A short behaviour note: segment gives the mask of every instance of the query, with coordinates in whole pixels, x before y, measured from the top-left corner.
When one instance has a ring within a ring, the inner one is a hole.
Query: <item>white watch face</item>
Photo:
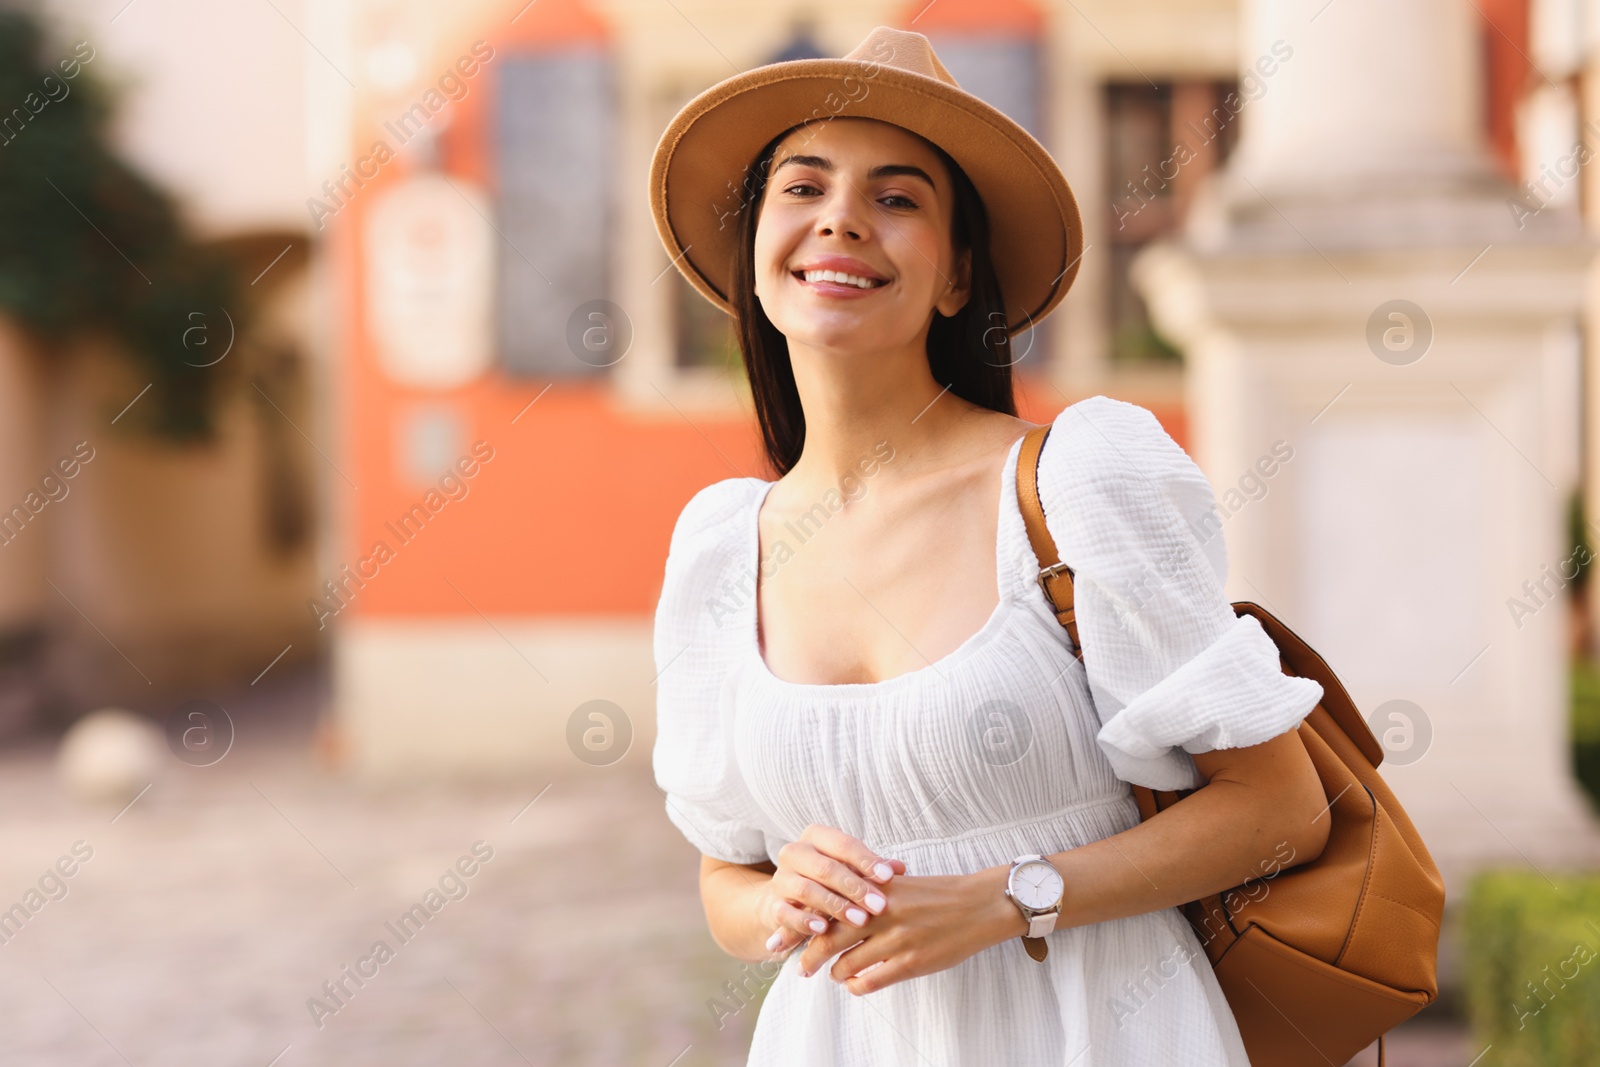
[[[1010,887],[1015,899],[1024,906],[1035,909],[1045,909],[1053,907],[1060,901],[1064,888],[1063,880],[1057,870],[1050,864],[1039,861],[1030,861],[1017,868],[1012,874]]]

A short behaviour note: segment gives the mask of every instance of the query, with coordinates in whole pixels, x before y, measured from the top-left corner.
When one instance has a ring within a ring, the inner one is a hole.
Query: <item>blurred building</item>
[[[1540,91],[1491,62],[1528,51],[1514,36],[1530,12],[1498,9],[1509,30],[1454,0],[1419,0],[1401,7],[1364,0],[1329,5],[1315,20],[1294,0],[1243,0],[1243,55],[1272,84],[1251,103],[1235,157],[1198,195],[1183,234],[1143,253],[1133,269],[1161,328],[1185,348],[1193,453],[1218,484],[1245,484],[1274,440],[1293,447],[1292,471],[1228,516],[1233,585],[1286,618],[1329,659],[1386,748],[1385,775],[1432,849],[1452,892],[1484,862],[1549,865],[1600,862],[1600,825],[1573,777],[1568,695],[1574,541],[1567,511],[1581,484],[1583,329],[1597,246],[1572,206],[1535,206],[1517,174]]]
[[[240,9],[192,2],[134,7],[60,0],[39,7],[50,37],[45,63],[77,54],[88,76],[117,87],[113,145],[121,158],[177,197],[193,239],[224,253],[246,281],[249,308],[195,307],[183,323],[194,366],[213,365],[234,375],[216,413],[217,438],[205,446],[175,444],[139,429],[139,416],[160,389],[122,349],[92,338],[46,347],[0,316],[0,506],[9,509],[0,555],[0,733],[74,717],[99,704],[119,703],[157,714],[182,699],[259,676],[275,660],[281,669],[321,654],[303,614],[318,573],[319,383],[309,227],[302,208],[309,135],[304,43],[271,7]],[[6,139],[46,137],[52,111],[25,120],[9,110]],[[81,212],[83,241],[100,242],[108,225]],[[248,310],[254,327],[236,332],[231,317]]]

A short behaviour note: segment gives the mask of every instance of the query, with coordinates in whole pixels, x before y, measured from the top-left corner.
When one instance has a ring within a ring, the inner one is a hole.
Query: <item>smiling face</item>
[[[774,152],[758,215],[753,256],[755,293],[765,314],[794,347],[880,351],[923,345],[934,311],[952,316],[967,302],[970,253],[955,250],[952,236],[954,193],[946,166],[928,143],[903,128],[873,119],[837,118],[790,131]]]

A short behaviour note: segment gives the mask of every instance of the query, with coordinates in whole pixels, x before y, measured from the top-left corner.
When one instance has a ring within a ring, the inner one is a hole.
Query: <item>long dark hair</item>
[[[1011,352],[1000,285],[990,256],[988,219],[984,203],[962,168],[939,146],[926,142],[945,164],[955,192],[952,237],[956,252],[971,251],[971,293],[965,305],[951,318],[935,312],[926,340],[928,363],[933,378],[958,397],[985,408],[1015,416]],[[729,300],[736,312],[736,329],[769,464],[781,478],[799,459],[805,438],[805,421],[785,336],[770,322],[754,292],[754,245],[758,214],[766,187],[768,170],[780,141],[804,122],[773,137],[747,168],[743,184],[739,237],[733,259]]]

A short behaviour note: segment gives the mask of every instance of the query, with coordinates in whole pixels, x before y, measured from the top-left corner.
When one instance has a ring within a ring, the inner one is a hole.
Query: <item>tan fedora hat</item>
[[[959,87],[922,34],[879,26],[845,57],[793,60],[760,66],[711,86],[684,106],[667,127],[654,152],[650,176],[650,200],[657,231],[674,263],[703,296],[729,315],[735,314],[729,298],[744,174],[760,150],[778,134],[807,120],[849,116],[882,120],[914,132],[946,151],[964,170],[982,198],[990,222],[992,256],[1005,302],[1008,334],[1036,325],[1061,301],[1077,273],[1082,250],[1082,226],[1075,198],[1057,163],[1033,136],[1002,112]]]

